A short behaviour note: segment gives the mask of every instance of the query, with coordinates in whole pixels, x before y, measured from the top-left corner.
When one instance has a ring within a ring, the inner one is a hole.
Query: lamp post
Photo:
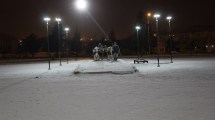
[[[59,52],[58,50],[59,54],[60,66],[62,66],[61,61],[61,47],[60,34],[60,30],[59,25],[61,21],[61,18],[56,18],[56,20],[58,24],[58,32],[59,46]]]
[[[156,27],[157,41],[157,59],[158,63],[157,67],[160,67],[159,60],[159,52],[160,50],[159,45],[159,41],[158,28],[158,18],[161,16],[159,14],[155,14],[154,17],[156,20]]]
[[[141,28],[140,26],[136,26],[135,28],[137,31],[137,48],[138,60],[139,58],[139,42],[138,33]]]
[[[149,54],[148,52],[149,55],[151,51],[150,48],[151,50],[150,45],[150,41],[149,38],[150,40],[150,35],[149,31],[150,27],[149,29],[150,25],[149,20],[151,16],[151,13],[149,13],[147,14],[148,24],[148,50]]]
[[[47,39],[48,49],[47,47],[48,51],[48,67],[49,65],[48,70],[51,70],[50,65],[50,56],[49,43],[49,33],[48,29],[49,21],[52,20],[48,17],[46,17],[45,16],[44,21],[46,21],[47,33]]]
[[[172,17],[171,16],[167,16],[166,20],[167,18],[169,25],[169,32],[170,42],[169,40],[170,47],[170,51],[171,63],[173,63],[172,56],[172,38],[171,29],[171,25],[170,25]]]
[[[69,51],[68,44],[68,34],[69,28],[67,26],[65,29],[66,33],[66,37],[67,41],[66,39],[67,43],[67,65],[68,63],[68,49]]]

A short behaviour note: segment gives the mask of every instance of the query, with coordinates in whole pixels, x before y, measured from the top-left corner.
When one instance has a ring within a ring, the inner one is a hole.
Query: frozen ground
[[[168,59],[161,59],[161,67],[157,67],[156,59],[148,59],[150,63],[140,64],[133,64],[133,59],[121,59],[125,65],[133,65],[140,71],[132,74],[113,74],[109,73],[97,74],[76,74],[72,73],[81,65],[92,65],[90,60],[86,60],[72,61],[68,64],[64,63],[60,68],[58,61],[51,64],[51,70],[47,70],[48,64],[45,62],[0,65],[0,120],[215,120],[215,71],[215,57],[208,57],[188,58],[174,58],[174,63],[170,64]]]

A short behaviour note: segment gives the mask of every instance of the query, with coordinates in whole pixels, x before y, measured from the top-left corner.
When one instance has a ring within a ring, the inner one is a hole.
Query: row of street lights
[[[51,21],[51,18],[47,17],[45,17],[44,20],[46,23],[47,37],[48,51],[48,63],[49,65],[48,70],[51,70],[50,65],[50,45],[49,42],[50,44],[49,37],[49,32],[48,28],[49,24],[49,21]],[[59,48],[58,55],[59,53],[60,66],[62,66],[61,59],[61,47],[60,34],[60,30],[59,25],[62,20],[61,18],[56,18],[55,20],[57,21],[58,25],[58,36]],[[67,27],[65,28],[66,34],[68,34],[69,28]],[[68,62],[68,46],[67,48],[67,64]]]
[[[160,14],[154,14],[154,18],[156,19],[156,27],[157,43],[157,53],[158,67],[160,67],[159,58],[159,50],[160,52],[159,43],[158,26],[158,18],[160,18]],[[48,25],[48,24],[51,19],[47,17],[43,19],[46,21],[47,29],[47,33],[48,49],[48,55],[49,71],[50,69],[50,59],[49,42]],[[77,0],[76,3],[77,8],[81,10],[85,10],[87,6],[87,4],[85,0]],[[169,28],[170,44],[170,51],[171,59],[171,63],[173,63],[172,58],[172,51],[171,53],[172,49],[171,40],[172,40],[171,33],[171,29],[170,22],[172,18],[171,16],[168,16],[167,19],[169,23]],[[61,56],[60,35],[59,25],[61,21],[61,18],[56,18],[56,20],[58,23],[58,29],[59,45],[59,52],[60,66],[62,65],[61,62]],[[149,55],[151,51],[150,49],[149,30],[149,17],[151,17],[151,13],[149,13],[147,14],[148,20],[148,45]],[[139,53],[140,55],[139,46],[138,32],[141,28],[140,26],[136,26],[137,34],[137,39],[138,55],[138,60],[140,56]],[[68,30],[70,29],[66,28],[65,27],[66,34],[68,38]],[[68,62],[68,46],[67,48],[67,64]]]
[[[47,35],[48,51],[48,70],[51,70],[50,65],[50,53],[49,38],[49,29],[48,31],[49,21],[52,19],[48,17],[45,17],[44,20],[46,23],[47,31]],[[59,47],[59,52],[58,50],[59,54],[60,66],[62,66],[61,59],[61,47],[60,34],[60,30],[59,25],[62,20],[61,18],[57,18],[55,19],[58,23],[58,31]],[[84,0],[76,0],[76,7],[80,10],[85,10],[87,6],[87,2]],[[68,33],[69,29],[68,27],[64,29],[66,32],[66,37],[68,43],[68,41]],[[68,49],[68,44],[67,45],[67,65],[68,63],[68,53],[69,47]]]
[[[160,17],[160,14],[154,14],[153,18],[154,17],[156,21],[156,28],[157,44],[157,59],[158,63],[157,67],[160,67],[159,56],[160,49],[159,42],[158,27],[158,21]],[[170,44],[169,42],[170,46],[170,51],[171,63],[173,63],[172,56],[172,41],[171,28],[170,23],[172,18],[171,16],[167,16],[166,19],[168,20],[169,26],[169,30]],[[149,17],[151,17],[151,13],[149,13],[147,14],[148,20],[148,51],[150,55],[150,42],[149,37],[150,39],[149,34]],[[137,34],[137,42],[138,56],[138,60],[139,58],[139,45],[138,32],[141,28],[140,26],[136,26]]]

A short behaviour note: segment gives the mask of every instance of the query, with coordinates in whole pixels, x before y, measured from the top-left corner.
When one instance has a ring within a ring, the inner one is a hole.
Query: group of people
[[[94,60],[98,60],[102,59],[103,61],[104,56],[107,56],[107,59],[110,60],[117,61],[118,57],[120,53],[120,49],[116,42],[114,42],[112,46],[107,47],[106,45],[102,45],[100,42],[97,46],[95,46],[93,50]]]

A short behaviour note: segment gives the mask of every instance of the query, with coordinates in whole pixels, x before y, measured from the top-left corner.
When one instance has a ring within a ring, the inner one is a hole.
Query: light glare
[[[49,21],[52,20],[48,17],[46,17],[45,16],[44,21]]]
[[[65,31],[69,31],[69,30],[68,26],[66,29],[65,27]]]
[[[81,10],[82,10],[86,9],[87,5],[87,2],[84,0],[77,0],[76,3],[77,8]]]
[[[170,20],[173,18],[170,16],[169,16],[165,19]]]
[[[56,21],[59,22],[63,19],[60,18],[56,18]]]
[[[160,14],[155,14],[154,16],[155,18],[159,18],[160,16]]]
[[[151,15],[151,13],[148,13],[147,16],[150,17]]]
[[[135,30],[140,30],[141,27],[139,26],[134,27],[137,29]]]

